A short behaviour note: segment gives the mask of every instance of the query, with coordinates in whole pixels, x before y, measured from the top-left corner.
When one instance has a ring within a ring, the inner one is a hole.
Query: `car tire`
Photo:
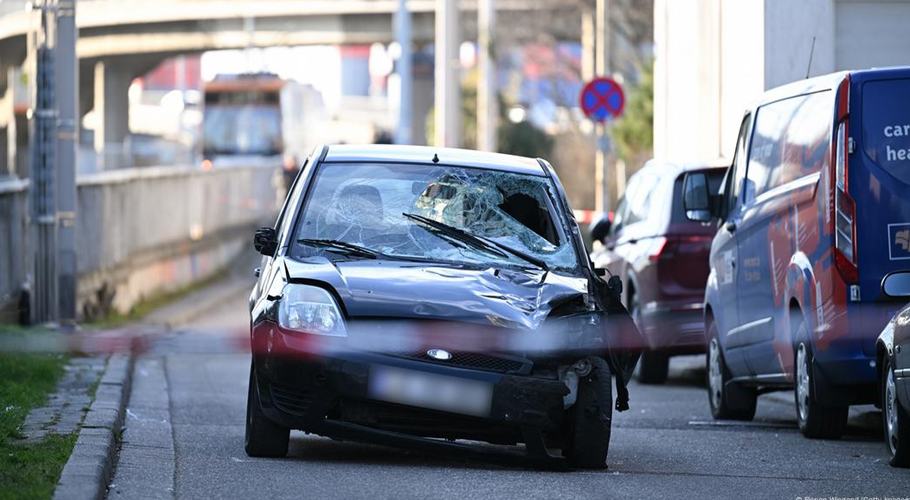
[[[910,414],[904,410],[898,399],[894,371],[889,358],[885,357],[881,380],[883,425],[887,450],[889,454],[889,464],[895,467],[910,468]]]
[[[612,373],[606,361],[598,357],[589,357],[592,367],[591,372],[579,380],[576,402],[568,412],[568,423],[570,427],[567,442],[563,454],[571,467],[586,469],[602,469],[607,467],[606,461],[608,454],[611,434],[613,402],[612,391]]]
[[[639,364],[638,381],[643,384],[657,385],[664,384],[668,378],[669,360],[669,356],[663,352],[650,350],[646,350],[642,352]]]
[[[279,425],[266,417],[262,412],[260,396],[254,368],[251,364],[246,419],[245,444],[245,451],[249,457],[283,457],[287,455],[290,429]]]
[[[799,429],[804,436],[811,439],[840,439],[846,431],[849,407],[845,406],[832,407],[820,405],[817,392],[819,386],[814,379],[814,372],[811,368],[812,364],[812,351],[807,340],[807,329],[804,321],[800,321],[796,334],[797,344],[795,351],[794,374],[794,396],[796,405],[797,421]]]
[[[726,365],[717,330],[716,324],[712,321],[708,328],[709,342],[706,356],[707,384],[711,414],[715,420],[730,420],[751,421],[755,415],[757,404],[757,390],[732,383],[730,383],[731,375]]]

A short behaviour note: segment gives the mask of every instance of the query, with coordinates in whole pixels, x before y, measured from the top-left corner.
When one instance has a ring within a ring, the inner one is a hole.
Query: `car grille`
[[[275,406],[281,410],[290,414],[298,416],[303,416],[307,411],[314,399],[313,394],[309,391],[289,387],[276,384],[271,384],[270,389],[272,400]]]
[[[517,358],[509,358],[474,352],[453,352],[450,360],[438,360],[429,356],[426,351],[403,353],[390,353],[391,355],[443,365],[452,366],[504,373],[526,373],[530,371],[531,361]]]

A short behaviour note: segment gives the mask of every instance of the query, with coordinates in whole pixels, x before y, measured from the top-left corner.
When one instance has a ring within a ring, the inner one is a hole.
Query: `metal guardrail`
[[[245,230],[274,217],[283,195],[281,171],[276,167],[260,166],[203,171],[189,168],[161,167],[109,171],[77,179],[77,267],[80,278],[118,269],[119,275],[128,274],[131,269],[170,255],[190,252],[194,245],[215,238],[215,244],[227,233]],[[29,241],[28,181],[14,179],[0,180],[0,321],[14,321],[21,291],[28,286],[33,258],[29,256],[32,246]]]

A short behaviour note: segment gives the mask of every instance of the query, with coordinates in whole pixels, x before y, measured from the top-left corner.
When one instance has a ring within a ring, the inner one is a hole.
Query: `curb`
[[[133,364],[135,360],[133,354],[114,354],[108,359],[107,366],[96,391],[95,398],[82,424],[76,443],[59,479],[53,496],[54,500],[85,499],[103,499],[112,473],[118,446],[119,434],[124,422],[125,407],[130,391]]]

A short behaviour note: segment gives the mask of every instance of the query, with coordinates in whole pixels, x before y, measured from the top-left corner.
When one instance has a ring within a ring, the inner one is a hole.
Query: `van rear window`
[[[867,156],[888,173],[903,182],[910,184],[910,79],[894,79],[866,82],[863,86],[863,125],[864,149]]]

